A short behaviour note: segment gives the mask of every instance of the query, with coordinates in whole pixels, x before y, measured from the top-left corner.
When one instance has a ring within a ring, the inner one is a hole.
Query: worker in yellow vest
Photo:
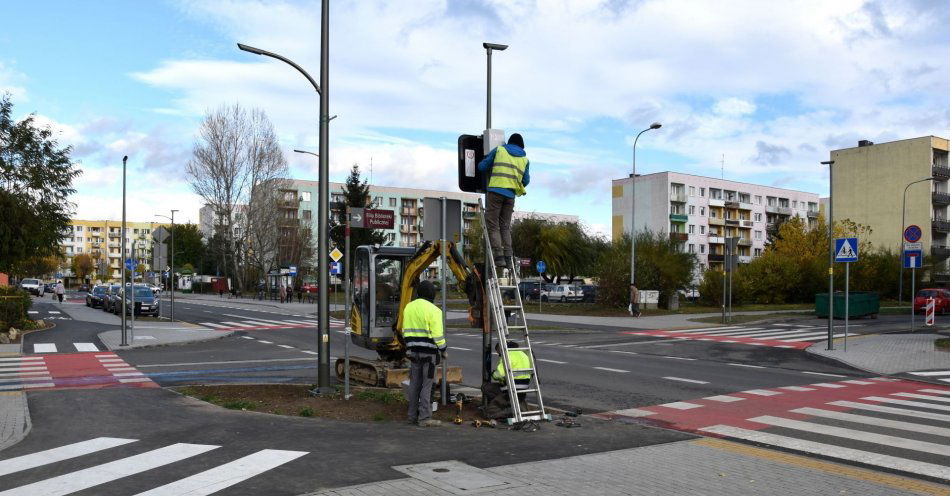
[[[431,418],[432,414],[431,391],[434,380],[436,364],[442,359],[447,357],[441,310],[433,304],[436,292],[433,284],[426,280],[418,284],[416,290],[417,298],[405,306],[403,317],[403,336],[407,349],[407,355],[410,362],[410,383],[408,397],[408,419],[410,424],[428,427],[440,425],[440,421]]]
[[[521,134],[515,133],[509,137],[507,144],[494,148],[478,165],[479,170],[488,176],[485,213],[485,220],[496,267],[502,268],[507,267],[513,255],[511,235],[511,220],[516,197],[526,195],[525,187],[529,184],[529,161],[524,150],[524,142]]]
[[[491,375],[491,381],[482,385],[482,392],[488,403],[483,413],[487,418],[505,418],[511,415],[510,404],[507,389],[506,371],[501,348],[498,342],[494,348],[499,357],[497,366]],[[516,386],[530,386],[532,373],[524,370],[532,368],[531,360],[525,352],[518,350],[508,351],[508,358],[514,373],[514,379]],[[518,342],[509,340],[506,345],[510,349],[519,347]],[[519,401],[523,401],[525,395],[519,395]]]

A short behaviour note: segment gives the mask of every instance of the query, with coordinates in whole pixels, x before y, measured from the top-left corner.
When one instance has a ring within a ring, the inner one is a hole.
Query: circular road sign
[[[922,235],[922,231],[920,227],[916,225],[910,225],[904,230],[903,234],[905,241],[913,243],[919,241]]]
[[[546,269],[546,265],[544,261],[538,261],[536,265],[536,268],[539,273],[545,273]]]

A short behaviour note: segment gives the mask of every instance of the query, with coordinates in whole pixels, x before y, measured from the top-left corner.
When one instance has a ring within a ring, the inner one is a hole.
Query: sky
[[[354,163],[377,185],[457,190],[456,138],[461,134],[479,134],[485,126],[485,41],[511,45],[493,56],[493,127],[523,134],[531,167],[531,184],[516,209],[578,215],[592,232],[610,235],[611,180],[630,174],[634,136],[657,120],[664,126],[644,134],[637,145],[637,173],[675,171],[822,193],[827,191],[827,171],[819,163],[834,149],[855,146],[860,138],[881,142],[927,135],[950,136],[950,65],[944,62],[950,42],[950,11],[939,1],[715,1],[657,0],[526,1],[508,0],[331,0],[328,104],[331,113],[329,158],[331,181],[342,181]],[[317,160],[312,156],[293,153],[294,148],[318,150],[318,96],[300,74],[281,62],[237,50],[239,42],[285,55],[319,78],[320,6],[319,1],[36,1],[6,3],[4,29],[0,31],[0,92],[10,92],[18,119],[35,112],[38,123],[50,126],[84,171],[75,183],[76,218],[121,219],[121,158],[128,154],[127,188],[129,220],[148,221],[177,208],[176,221],[197,221],[201,199],[191,191],[185,171],[200,124],[207,111],[232,103],[264,110],[272,121],[294,178],[317,180]]]

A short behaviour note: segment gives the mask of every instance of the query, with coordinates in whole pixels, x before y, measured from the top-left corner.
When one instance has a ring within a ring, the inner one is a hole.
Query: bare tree
[[[261,206],[255,192],[260,188],[286,177],[288,172],[287,162],[281,151],[272,124],[262,110],[254,109],[248,112],[237,103],[210,111],[199,129],[199,136],[193,148],[193,156],[186,167],[192,189],[212,208],[219,223],[222,242],[212,248],[221,261],[226,276],[234,276],[241,290],[244,286],[239,256],[227,257],[250,245],[249,237],[256,224],[250,221],[251,213]],[[243,212],[239,212],[239,205],[247,205]]]

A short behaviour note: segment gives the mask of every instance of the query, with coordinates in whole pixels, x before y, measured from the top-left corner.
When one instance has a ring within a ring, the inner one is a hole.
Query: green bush
[[[31,305],[31,300],[29,294],[25,291],[19,290],[14,287],[11,286],[7,287],[0,287],[0,331],[5,331],[10,327],[16,327],[21,329],[27,326],[28,315],[28,311]]]
[[[638,290],[660,290],[660,306],[664,305],[675,291],[688,288],[697,263],[695,255],[681,251],[681,242],[673,240],[665,233],[644,232],[637,234],[636,255],[636,277]],[[621,240],[612,242],[602,253],[598,261],[598,298],[603,305],[624,308],[628,305],[630,294],[629,284],[630,278],[630,237],[626,235]]]

